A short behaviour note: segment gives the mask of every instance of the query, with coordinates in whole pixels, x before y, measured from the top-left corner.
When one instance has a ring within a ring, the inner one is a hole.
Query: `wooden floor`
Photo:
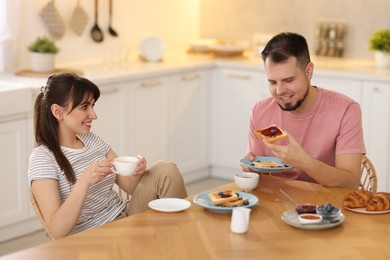
[[[40,231],[22,237],[1,243],[0,244],[0,256],[2,256],[24,249],[38,245],[49,241],[44,231]],[[209,178],[186,185],[187,191],[189,195],[193,195],[206,190],[231,182],[231,181]]]

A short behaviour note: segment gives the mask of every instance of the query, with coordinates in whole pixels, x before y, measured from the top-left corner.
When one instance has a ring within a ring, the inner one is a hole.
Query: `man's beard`
[[[307,96],[309,91],[309,87],[308,87],[306,92],[302,98],[303,99],[298,100],[296,104],[294,105],[291,103],[286,103],[284,107],[278,103],[279,107],[284,111],[294,111],[302,105],[302,104],[305,100]]]

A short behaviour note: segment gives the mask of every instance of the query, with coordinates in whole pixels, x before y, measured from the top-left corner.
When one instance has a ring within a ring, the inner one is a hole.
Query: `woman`
[[[97,117],[93,107],[100,95],[99,88],[89,80],[69,73],[63,73],[50,76],[45,87],[43,87],[35,102],[34,117],[35,137],[37,145],[33,150],[30,156],[28,174],[29,183],[41,211],[46,224],[52,235],[56,239],[84,230],[102,225],[118,218],[146,210],[148,202],[155,199],[167,197],[183,198],[187,196],[182,177],[175,164],[163,161],[157,162],[147,170],[146,161],[142,156],[137,156],[139,160],[137,168],[132,176],[123,176],[114,174],[112,170],[113,165],[112,161],[117,156],[110,146],[91,131],[92,123]],[[114,183],[126,192],[132,196],[129,202],[123,200],[113,189]]]

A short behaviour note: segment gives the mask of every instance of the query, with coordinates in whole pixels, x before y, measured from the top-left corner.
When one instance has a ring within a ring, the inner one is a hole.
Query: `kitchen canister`
[[[45,25],[49,31],[52,37],[57,40],[62,38],[65,32],[65,23],[60,14],[55,6],[55,0],[50,0],[40,11],[40,16],[41,16],[43,20]]]

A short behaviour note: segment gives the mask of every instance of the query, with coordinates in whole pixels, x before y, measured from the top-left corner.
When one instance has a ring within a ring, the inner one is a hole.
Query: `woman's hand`
[[[102,161],[95,162],[88,166],[82,175],[79,180],[83,182],[89,186],[99,182],[108,175],[113,173],[112,172],[113,163],[109,160],[104,160]]]
[[[135,156],[139,159],[139,160],[138,164],[134,172],[134,176],[137,177],[141,177],[145,172],[147,168],[147,163],[144,157],[140,155]]]

